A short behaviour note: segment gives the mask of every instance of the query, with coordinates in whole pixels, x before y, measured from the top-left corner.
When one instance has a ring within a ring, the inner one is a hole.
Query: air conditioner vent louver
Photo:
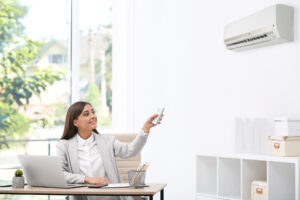
[[[250,36],[247,38],[244,37],[244,38],[232,40],[233,41],[227,40],[228,41],[226,44],[226,45],[228,49],[233,49],[238,48],[242,46],[250,46],[256,44],[270,41],[276,37],[273,32],[267,32],[269,33],[264,33],[252,36]]]
[[[242,19],[238,21],[225,26],[224,31],[224,42],[227,48],[231,50],[241,50],[270,45],[294,40],[293,39],[293,22],[294,15],[293,8],[282,4],[278,4],[260,11],[248,17]]]
[[[250,38],[235,42],[227,45],[228,46],[237,45],[238,44],[252,42],[254,40],[256,40],[267,37],[267,34],[263,34],[263,35]]]

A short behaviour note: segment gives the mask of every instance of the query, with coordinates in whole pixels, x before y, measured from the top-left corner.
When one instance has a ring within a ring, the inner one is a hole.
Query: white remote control
[[[163,113],[165,109],[163,106],[161,109],[160,107],[157,111],[158,116],[151,122],[156,125],[157,125],[159,121],[159,120],[162,116]]]

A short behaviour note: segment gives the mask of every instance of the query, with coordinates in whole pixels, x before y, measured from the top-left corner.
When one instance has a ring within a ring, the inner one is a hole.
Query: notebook
[[[130,187],[129,183],[114,183],[110,184],[106,185],[108,186],[102,187],[105,188],[126,188]]]

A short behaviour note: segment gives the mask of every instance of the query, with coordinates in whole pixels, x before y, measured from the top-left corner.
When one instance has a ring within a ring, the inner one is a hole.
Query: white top
[[[85,140],[80,137],[78,133],[77,135],[78,149],[78,158],[80,170],[81,174],[82,174],[88,177],[106,177],[105,171],[102,158],[100,153],[96,142],[94,136],[94,132],[89,138]]]

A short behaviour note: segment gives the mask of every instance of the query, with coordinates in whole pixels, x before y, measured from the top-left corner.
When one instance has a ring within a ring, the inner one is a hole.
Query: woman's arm
[[[152,123],[153,119],[155,119],[158,115],[159,114],[154,114],[145,122],[141,132],[139,133],[131,143],[126,143],[118,141],[120,140],[114,139],[114,155],[118,157],[125,158],[127,158],[132,157],[136,155],[141,151],[145,144],[147,140],[150,129],[156,125]],[[159,125],[161,122],[162,118],[161,118],[158,123]]]
[[[123,142],[121,142],[115,138],[114,139],[113,148],[114,146],[114,156],[116,157],[127,158],[132,157],[136,155],[141,151],[145,144],[147,140],[148,136],[141,131],[141,132],[137,134],[137,135],[133,141],[129,143]]]
[[[69,167],[69,162],[67,158],[67,154],[65,145],[61,140],[57,142],[56,149],[56,154],[60,159],[61,164],[65,178],[67,182],[68,183],[72,183],[70,184],[77,183],[84,183],[85,181],[85,176],[80,174],[75,174],[68,172],[70,171],[68,165]]]

